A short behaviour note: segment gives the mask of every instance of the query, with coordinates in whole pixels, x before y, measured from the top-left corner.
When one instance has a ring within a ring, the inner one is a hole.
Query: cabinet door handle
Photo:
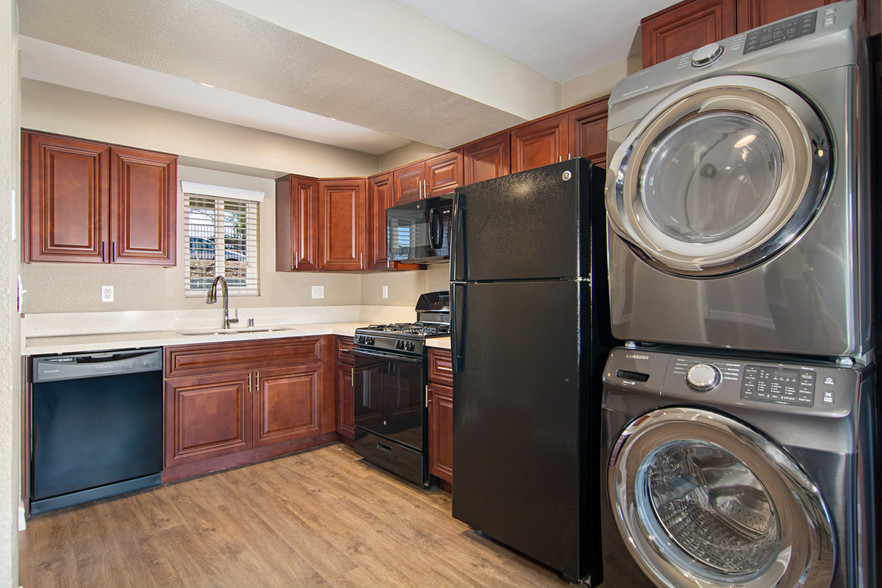
[[[99,248],[100,258],[101,256],[101,261],[104,262],[106,261],[105,254],[105,243],[106,242],[102,241]]]
[[[351,379],[354,386],[355,378],[355,369],[353,366],[351,369]]]
[[[252,391],[252,376],[250,372],[248,375],[248,392],[251,393]]]
[[[453,372],[452,368],[440,364],[436,364],[436,367],[437,371],[449,372]]]
[[[256,373],[255,374],[255,381],[254,392],[258,394],[260,387],[259,381],[260,379],[259,372],[258,372]]]
[[[110,261],[115,263],[116,259],[115,242],[111,242],[111,246]]]

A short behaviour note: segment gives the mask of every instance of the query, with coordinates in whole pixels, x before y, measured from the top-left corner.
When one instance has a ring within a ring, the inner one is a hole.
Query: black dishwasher
[[[31,357],[31,490],[30,513],[36,514],[159,485],[162,466],[162,353],[160,348],[94,353]]]

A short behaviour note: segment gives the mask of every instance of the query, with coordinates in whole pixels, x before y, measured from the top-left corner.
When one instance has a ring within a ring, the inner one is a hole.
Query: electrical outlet
[[[111,285],[105,285],[101,287],[101,302],[114,302],[114,287]]]
[[[312,299],[320,299],[324,298],[324,286],[320,286],[312,285]]]
[[[384,299],[388,299],[388,285],[383,285],[382,288],[382,298]]]

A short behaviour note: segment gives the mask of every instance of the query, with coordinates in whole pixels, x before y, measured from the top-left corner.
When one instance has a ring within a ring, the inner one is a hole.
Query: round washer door
[[[666,273],[696,277],[710,277],[745,270],[781,250],[801,233],[818,211],[827,189],[831,167],[831,146],[826,128],[816,111],[801,95],[776,82],[755,76],[735,75],[702,79],[669,96],[638,123],[610,160],[611,183],[606,194],[608,215],[613,230],[644,260]]]
[[[637,418],[625,428],[612,450],[608,467],[607,489],[616,524],[633,558],[657,585],[671,587],[717,587],[830,586],[835,558],[833,527],[824,501],[801,467],[773,441],[733,418],[708,410],[684,407],[668,407]]]

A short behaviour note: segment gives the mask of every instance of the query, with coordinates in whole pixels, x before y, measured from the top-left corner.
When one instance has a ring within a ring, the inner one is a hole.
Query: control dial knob
[[[709,64],[717,60],[724,53],[724,48],[717,43],[711,43],[698,49],[693,53],[691,63],[693,67],[701,67]]]
[[[686,375],[686,380],[688,385],[695,390],[704,392],[712,390],[718,386],[721,380],[721,373],[718,368],[712,365],[703,363],[698,363],[689,368]]]

